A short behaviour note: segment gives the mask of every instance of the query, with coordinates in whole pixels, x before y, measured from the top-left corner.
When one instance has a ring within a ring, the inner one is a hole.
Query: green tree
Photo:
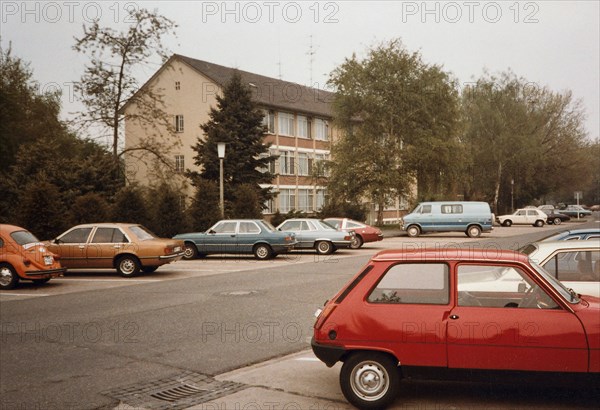
[[[341,135],[332,148],[332,155],[335,160],[331,165],[330,195],[338,198],[343,202],[366,198],[378,205],[377,223],[382,224],[385,205],[389,200],[410,195],[417,177],[421,180],[420,187],[423,192],[445,190],[448,186],[444,175],[454,174],[453,166],[459,146],[457,137],[458,123],[458,96],[455,83],[439,66],[429,65],[423,62],[419,53],[411,53],[405,49],[399,40],[394,40],[370,49],[366,58],[360,59],[354,55],[334,70],[330,76],[329,83],[336,91],[333,104],[335,122],[341,131]]]
[[[193,231],[205,231],[220,219],[219,187],[217,182],[197,177],[192,180],[195,187],[195,193],[192,202],[188,208],[188,212],[189,222]]]
[[[574,101],[570,92],[556,93],[516,76],[510,71],[496,76],[486,74],[463,92],[462,101],[465,130],[463,139],[469,158],[465,168],[465,197],[473,199],[482,199],[492,203],[496,212],[507,212],[514,206],[526,205],[564,186],[581,186],[579,165],[582,159],[582,150],[586,136],[583,126],[583,112],[579,102]]]
[[[47,180],[43,174],[39,174],[37,178],[28,180],[22,188],[22,192],[19,196],[19,205],[16,211],[16,217],[17,225],[25,227],[37,236],[42,240],[51,239],[69,227],[64,215],[64,208],[61,203],[59,191],[58,187]]]
[[[262,210],[261,203],[256,190],[255,187],[249,184],[240,184],[234,192],[234,197],[231,206],[231,214],[238,218],[248,218],[250,219],[261,218],[262,214]]]
[[[151,153],[167,165],[171,165],[162,153],[166,144],[165,131],[169,134],[173,132],[171,117],[166,113],[163,98],[159,91],[148,87],[141,89],[134,72],[157,55],[165,62],[169,52],[162,43],[163,36],[173,33],[176,26],[174,22],[163,16],[145,9],[137,9],[128,15],[133,23],[124,31],[117,31],[107,27],[100,27],[97,19],[89,26],[84,26],[83,36],[77,39],[73,49],[89,56],[90,60],[80,81],[75,84],[75,88],[87,110],[79,114],[77,121],[84,126],[94,126],[101,130],[107,130],[112,138],[112,153],[115,164],[119,164],[119,158],[124,152],[141,150]],[[144,127],[147,137],[137,146],[128,147],[126,151],[122,149],[120,139],[121,124],[124,118],[120,110],[128,100],[136,104],[138,109],[128,120],[136,121]]]
[[[185,216],[183,206],[183,199],[179,193],[168,184],[164,183],[152,191],[153,205],[153,217],[149,227],[154,233],[162,237],[170,238],[179,233],[183,233],[186,229]]]
[[[112,218],[114,222],[135,223],[146,225],[150,222],[150,213],[143,190],[136,185],[129,185],[122,189],[116,194],[112,212]]]
[[[262,208],[265,202],[273,196],[269,188],[261,188],[259,184],[270,184],[274,176],[267,171],[269,163],[276,159],[268,154],[268,145],[264,143],[265,128],[262,123],[263,114],[252,99],[250,89],[242,83],[240,74],[236,72],[224,88],[222,96],[217,96],[217,106],[211,108],[208,122],[201,125],[205,138],[200,137],[194,148],[196,152],[195,164],[201,167],[202,171],[188,174],[192,179],[200,177],[206,180],[218,182],[220,178],[219,161],[217,149],[217,142],[226,142],[226,154],[224,162],[224,181],[225,199],[229,202],[234,200],[236,191],[244,184],[252,186],[256,193],[257,204],[248,204],[248,206]]]
[[[110,206],[106,199],[98,193],[92,192],[87,193],[76,197],[69,210],[70,214],[71,225],[109,221],[110,217]]]

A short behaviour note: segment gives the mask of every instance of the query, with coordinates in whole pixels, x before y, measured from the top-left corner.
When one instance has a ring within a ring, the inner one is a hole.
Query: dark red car
[[[597,380],[600,372],[600,298],[579,295],[565,287],[542,268],[533,263],[525,255],[512,251],[459,249],[385,251],[378,253],[348,284],[326,303],[315,324],[312,345],[315,355],[330,367],[342,360],[340,379],[342,392],[349,402],[360,408],[383,408],[393,403],[399,390],[401,377],[456,377],[461,374],[502,373],[504,381],[515,373],[568,374],[566,378],[580,377]]]
[[[383,234],[381,230],[366,224],[347,218],[325,218],[325,222],[339,230],[353,231],[355,234],[350,247],[353,249],[359,249],[364,243],[380,241],[383,240]]]

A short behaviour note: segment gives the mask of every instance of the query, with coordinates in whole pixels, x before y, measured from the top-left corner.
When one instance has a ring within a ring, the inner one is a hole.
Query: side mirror
[[[215,234],[216,232],[215,231],[211,229],[211,230],[208,231],[209,234]]]

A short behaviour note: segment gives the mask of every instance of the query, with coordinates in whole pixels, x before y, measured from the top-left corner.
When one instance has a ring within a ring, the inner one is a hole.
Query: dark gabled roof
[[[243,83],[249,86],[253,92],[253,98],[260,105],[277,109],[320,115],[327,117],[332,117],[331,104],[333,100],[334,93],[289,82],[211,63],[176,54],[171,58],[178,58],[195,70],[207,77],[221,87],[225,86],[236,70],[241,76]]]

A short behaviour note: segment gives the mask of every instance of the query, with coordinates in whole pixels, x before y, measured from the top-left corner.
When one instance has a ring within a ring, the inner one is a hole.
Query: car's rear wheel
[[[323,255],[327,255],[333,253],[334,249],[334,248],[332,243],[327,241],[318,241],[315,246],[317,253]]]
[[[184,248],[184,253],[183,258],[187,260],[192,260],[197,258],[198,256],[198,250],[195,244],[191,243],[185,243]]]
[[[4,290],[12,289],[18,284],[19,278],[16,272],[12,266],[3,262],[0,266],[0,289],[6,289]]]
[[[536,220],[534,224],[532,225],[535,227],[542,227],[544,225],[544,221],[540,220]]]
[[[584,218],[585,216],[585,214],[584,213],[580,213],[579,216],[580,218]]]
[[[409,237],[415,237],[419,236],[421,232],[419,227],[414,225],[409,227],[408,226],[407,233]]]
[[[253,252],[254,255],[256,259],[261,260],[265,260],[269,259],[273,256],[273,252],[270,246],[266,244],[259,244],[254,247]]]
[[[350,244],[351,249],[357,249],[361,248],[364,242],[361,236],[359,235],[355,235],[351,242],[351,246]]]
[[[116,264],[116,268],[119,274],[123,277],[133,277],[137,275],[140,270],[140,264],[137,258],[131,255],[127,255],[119,258]]]
[[[559,225],[563,222],[562,221],[559,217],[555,217],[552,221],[553,224],[555,225]]]
[[[393,403],[399,391],[399,382],[400,378],[397,365],[397,361],[390,356],[386,354],[378,352],[360,352],[351,356],[345,361],[340,373],[340,383],[341,389],[346,399],[355,406],[362,409],[379,409],[387,407]]]
[[[467,228],[467,232],[466,233],[468,237],[472,238],[476,238],[480,236],[481,234],[481,229],[480,227],[476,225],[472,225]]]
[[[512,221],[510,220],[505,220],[502,224],[503,226],[508,227],[512,226]]]

